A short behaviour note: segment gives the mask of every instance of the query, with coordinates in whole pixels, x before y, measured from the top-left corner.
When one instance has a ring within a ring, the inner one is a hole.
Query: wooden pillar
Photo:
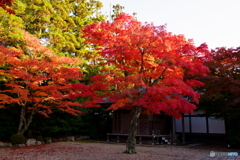
[[[119,142],[119,135],[117,135],[117,142]]]
[[[192,133],[192,120],[190,112],[189,115],[189,132]]]
[[[185,126],[184,117],[184,113],[182,116],[182,143],[185,143]]]
[[[139,138],[139,144],[142,144],[142,139],[140,135]]]
[[[155,115],[152,115],[152,119],[153,117],[152,122],[152,131],[150,132],[154,133],[154,128],[155,130],[154,126],[155,127],[154,125],[155,121],[154,123],[155,118],[154,120]],[[155,134],[157,134],[156,131]]]
[[[172,115],[172,144],[176,144],[176,128],[174,127],[176,127],[175,123],[175,119]]]
[[[157,141],[156,143],[158,146],[159,142],[159,137],[157,135]]]
[[[209,125],[208,116],[206,116],[206,124],[207,134],[209,134]]]
[[[155,143],[155,136],[153,134],[152,139],[152,145],[156,144]]]
[[[107,141],[109,141],[109,135],[107,133]]]

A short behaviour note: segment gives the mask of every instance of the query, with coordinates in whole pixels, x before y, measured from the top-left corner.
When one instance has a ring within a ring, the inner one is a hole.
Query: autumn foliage
[[[200,94],[194,91],[193,88],[204,84],[198,80],[190,79],[184,79],[185,75],[205,75],[209,71],[207,67],[202,64],[209,59],[209,53],[206,43],[196,48],[191,40],[186,40],[183,35],[175,35],[166,31],[165,26],[155,26],[152,24],[143,24],[131,16],[124,13],[119,15],[112,23],[106,22],[97,23],[89,26],[84,30],[86,38],[88,43],[98,46],[99,61],[104,65],[109,66],[101,70],[99,75],[95,76],[90,80],[103,84],[102,91],[114,103],[109,109],[115,110],[120,109],[127,109],[132,110],[133,115],[132,119],[125,153],[136,153],[135,147],[136,141],[135,139],[137,131],[138,119],[141,114],[164,114],[173,116],[179,119],[182,117],[182,113],[192,113],[196,108],[195,104],[199,102]]]
[[[211,53],[213,60],[209,62],[205,62],[205,65],[209,67],[210,72],[207,76],[198,78],[206,84],[198,90],[202,93],[200,107],[203,109],[209,114],[213,114],[221,118],[227,115],[229,119],[239,117],[240,114],[239,110],[240,98],[240,67],[239,69],[240,63],[240,48],[229,48],[221,47],[211,51]]]
[[[104,65],[113,66],[101,70],[102,75],[97,75],[91,79],[104,84],[109,94],[111,100],[116,103],[109,108],[114,110],[122,108],[133,109],[132,107],[143,107],[143,110],[147,110],[151,113],[159,114],[163,112],[168,115],[174,116],[181,119],[181,113],[191,113],[196,109],[195,105],[189,102],[199,103],[200,95],[193,90],[193,87],[204,85],[202,82],[192,79],[184,79],[184,74],[189,74],[193,75],[197,74],[204,75],[209,71],[207,67],[202,64],[209,59],[209,53],[206,43],[196,48],[191,40],[186,40],[183,35],[175,35],[166,31],[165,26],[155,26],[151,24],[143,24],[136,20],[132,17],[125,14],[120,14],[113,23],[103,22],[94,24],[89,26],[84,30],[88,43],[100,46],[97,50],[101,58],[99,60],[104,61]],[[129,103],[132,106],[129,108]]]
[[[94,96],[94,94],[88,87],[83,84],[79,84],[83,76],[80,69],[75,66],[81,65],[81,59],[65,57],[59,57],[51,53],[50,50],[40,45],[39,39],[24,31],[24,40],[26,44],[24,48],[19,49],[8,47],[0,46],[0,62],[1,68],[0,72],[1,80],[5,85],[4,89],[0,91],[0,107],[3,108],[10,105],[10,104],[21,109],[18,133],[23,134],[31,122],[34,114],[39,113],[46,117],[56,109],[75,115],[82,113],[77,107],[93,107],[91,101]],[[74,101],[72,97],[87,97],[89,101],[88,100],[84,105]]]

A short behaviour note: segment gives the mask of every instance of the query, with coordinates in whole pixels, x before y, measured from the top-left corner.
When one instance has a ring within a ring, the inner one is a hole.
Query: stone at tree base
[[[81,141],[82,139],[82,137],[76,137],[76,141]]]
[[[52,143],[52,140],[46,140],[47,145],[48,144]]]
[[[8,142],[0,142],[0,147],[12,147],[12,144]]]
[[[76,141],[87,140],[91,139],[90,138],[89,136],[79,136],[75,138]]]
[[[4,143],[4,147],[11,147],[14,146],[10,143]]]
[[[12,145],[11,143],[7,142],[0,142],[0,147],[19,147],[32,146],[44,144],[40,141],[36,141],[36,139],[28,139],[26,143],[27,144],[20,144]]]
[[[75,141],[75,137],[73,136],[69,136],[68,135],[67,140],[71,141]]]
[[[27,145],[25,144],[18,144],[19,147],[25,147]]]
[[[25,147],[27,145],[25,144],[15,144],[17,145],[13,145],[13,147]]]
[[[41,141],[37,141],[36,144],[37,145],[41,145],[43,143]]]
[[[35,139],[28,139],[26,143],[27,146],[35,146],[37,144],[37,140]]]

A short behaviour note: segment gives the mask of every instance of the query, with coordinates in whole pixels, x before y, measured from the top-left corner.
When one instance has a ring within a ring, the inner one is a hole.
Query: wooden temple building
[[[170,138],[171,140],[172,126],[171,128],[172,121],[171,117],[164,115],[158,115],[154,114],[156,115],[140,115],[138,122],[137,139],[137,141],[141,144],[143,139],[150,139],[152,142],[152,144],[166,143],[170,144],[171,143]],[[107,141],[110,141],[110,138],[114,136],[117,138],[117,142],[119,142],[121,137],[125,137],[125,139],[128,135],[131,121],[133,115],[132,115],[131,111],[127,110],[118,110],[113,112],[113,120],[112,133],[107,133]]]
[[[185,144],[185,136],[187,137],[198,136],[202,141],[202,137],[215,137],[219,135],[220,139],[226,134],[225,121],[223,120],[215,119],[214,116],[209,117],[205,116],[201,116],[203,112],[199,111],[195,111],[194,113],[190,114],[184,114],[182,120],[177,120],[171,116],[161,114],[157,115],[158,114],[150,115],[140,115],[138,122],[137,139],[137,143],[141,144],[145,138],[150,140],[152,144],[175,144],[179,141]],[[112,125],[112,132],[107,134],[107,141],[115,141],[120,142],[122,139],[122,142],[126,142],[129,131],[131,119],[133,115],[132,115],[131,111],[127,110],[120,109],[113,112]],[[112,103],[107,100],[104,102],[99,103],[103,107],[108,108]]]
[[[155,114],[153,115],[140,115],[138,122],[137,138],[137,142],[141,144],[144,139],[148,139],[151,140],[152,144],[166,143],[168,144],[177,142],[176,141],[175,127],[173,127],[174,122],[172,117],[164,115],[159,115]],[[117,142],[120,142],[121,138],[126,140],[127,136],[128,136],[131,120],[133,115],[130,110],[129,110],[120,109],[113,112],[112,127],[112,131],[111,133],[107,133],[107,141],[109,141],[112,139],[116,139]],[[104,102],[99,103],[102,107],[107,108],[112,104],[112,103],[107,100]]]

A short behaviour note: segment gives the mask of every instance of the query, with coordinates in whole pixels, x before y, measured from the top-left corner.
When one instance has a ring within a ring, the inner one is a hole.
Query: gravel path
[[[210,151],[232,151],[240,153],[240,150],[229,149],[224,147],[216,146],[208,146],[204,145],[192,147],[187,147],[159,146],[155,147],[151,146],[137,146],[137,154],[124,154],[123,152],[125,149],[125,144],[111,144],[101,143],[79,142],[55,142],[57,143],[38,145],[40,146],[23,147],[19,148],[15,147],[7,148],[0,148],[0,160],[198,160],[209,157]]]

